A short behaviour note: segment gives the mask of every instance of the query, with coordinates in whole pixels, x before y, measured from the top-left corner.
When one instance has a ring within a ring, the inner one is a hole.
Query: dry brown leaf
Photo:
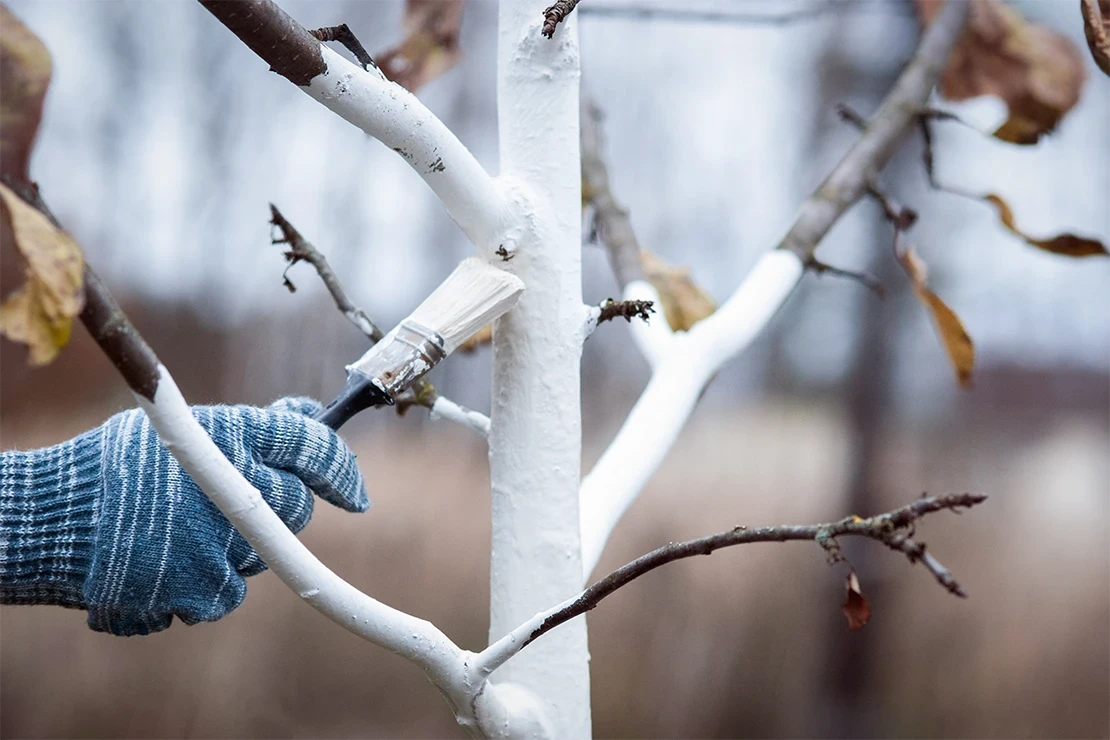
[[[1077,103],[1086,76],[1080,51],[1064,36],[1043,26],[1029,22],[1015,9],[997,0],[975,0],[967,29],[951,55],[940,85],[940,91],[946,98],[957,101],[988,94],[999,96],[1008,106],[1009,118],[994,134],[998,139],[1018,144],[1033,144],[1056,127],[1061,118]],[[916,0],[918,14],[927,25],[943,5],[937,0]]]
[[[1096,4],[1095,0],[1081,0],[1081,9],[1084,21],[1084,28],[1085,34],[1091,54],[1100,70],[1110,77],[1110,0],[1101,0]]]
[[[83,306],[83,259],[78,245],[68,234],[54,226],[45,215],[25,202],[6,185],[0,184],[0,209],[2,213],[4,235],[10,235],[24,262],[25,283],[9,295],[0,306],[0,333],[9,339],[28,345],[30,364],[41,365],[50,362],[69,339],[73,321]]]
[[[862,595],[857,575],[853,569],[846,580],[846,599],[841,609],[848,621],[849,630],[855,630],[864,626],[869,622],[871,615],[871,608],[866,598]]]
[[[0,307],[0,335],[29,346],[29,361],[36,366],[50,362],[69,339],[73,321],[83,306],[84,259],[76,242],[38,210],[23,200],[13,188],[35,192],[28,173],[28,165],[41,119],[43,101],[51,76],[51,57],[42,42],[4,7],[0,4],[0,110],[0,175],[5,180],[0,186],[0,240],[4,249],[11,247],[19,252],[26,281],[6,297]]]
[[[1012,210],[1006,202],[999,196],[995,194],[983,195],[983,200],[990,203],[997,209],[1000,221],[1010,232],[1019,237],[1031,245],[1050,252],[1071,257],[1104,256],[1110,254],[1105,245],[1094,239],[1085,238],[1070,234],[1064,234],[1048,239],[1041,240],[1035,239],[1021,231],[1016,226]]]
[[[403,42],[375,58],[378,66],[387,78],[413,92],[453,67],[461,58],[459,43],[463,5],[463,0],[406,0],[404,26],[407,36]]]
[[[973,342],[955,313],[934,293],[927,286],[927,267],[911,246],[896,251],[896,257],[910,279],[916,296],[930,311],[961,386],[967,387],[971,385],[975,354]]]
[[[660,295],[667,320],[673,331],[687,331],[697,322],[712,314],[716,309],[716,305],[711,296],[699,287],[691,278],[689,268],[671,265],[652,253],[641,250],[640,260],[646,277]]]
[[[4,5],[0,3],[0,87],[3,91],[0,101],[0,173],[13,181],[22,183],[29,182],[28,165],[42,113],[43,101],[51,74],[51,61],[49,53],[39,39],[20,22]]]

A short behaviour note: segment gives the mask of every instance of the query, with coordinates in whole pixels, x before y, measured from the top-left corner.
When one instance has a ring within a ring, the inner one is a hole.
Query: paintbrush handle
[[[394,405],[393,399],[374,384],[370,377],[356,371],[349,373],[346,385],[339,395],[313,418],[336,431],[351,417],[361,411],[374,406]]]

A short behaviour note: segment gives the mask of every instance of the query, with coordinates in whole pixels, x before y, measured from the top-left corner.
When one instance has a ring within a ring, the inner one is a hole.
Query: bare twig
[[[859,140],[802,207],[800,214],[778,248],[791,251],[805,264],[828,231],[844,212],[868,191],[876,174],[884,167],[899,144],[919,118],[919,112],[926,102],[967,20],[970,10],[969,3],[954,2],[946,4],[926,31],[916,52],[875,115],[864,125],[865,131]]]
[[[678,386],[689,384],[692,377],[699,393],[725,361],[745,350],[782,307],[804,273],[804,267],[822,239],[848,208],[866,193],[870,177],[883,167],[915,122],[917,113],[925,104],[967,22],[971,8],[967,2],[948,2],[942,7],[933,23],[925,30],[918,47],[865,132],[800,209],[798,217],[776,249],[762,256],[732,296],[714,313],[674,340],[681,351],[652,353],[653,377],[613,441],[581,485],[583,562],[585,574],[592,572],[613,529],[672,447],[680,429],[697,405],[698,393],[678,393]]]
[[[556,0],[556,2],[544,10],[545,21],[541,31],[541,34],[549,39],[553,37],[557,25],[563,21],[574,9],[578,4],[580,0]]]
[[[848,270],[830,265],[819,260],[815,257],[811,257],[805,264],[806,268],[819,275],[828,275],[848,279],[859,283],[871,291],[880,299],[885,299],[886,291],[881,282],[873,276],[865,272]]]
[[[610,189],[608,169],[602,155],[601,112],[591,100],[583,99],[580,108],[581,166],[584,199],[592,206],[594,213],[594,229],[608,250],[613,269],[622,290],[631,282],[644,279],[644,272],[640,260],[640,247],[626,209],[619,205]]]
[[[278,229],[280,235],[271,237],[272,244],[286,244],[289,248],[284,254],[289,263],[283,276],[285,284],[291,292],[295,291],[295,287],[287,276],[288,269],[300,261],[306,261],[314,267],[333,299],[338,309],[364,334],[374,343],[380,341],[385,334],[372,322],[364,310],[354,305],[346,294],[325,256],[314,247],[283,215],[275,205],[271,203],[271,224]]]
[[[623,318],[630,323],[633,318],[639,318],[645,321],[649,321],[651,313],[655,313],[653,301],[641,300],[620,300],[609,299],[601,305],[597,322],[602,323],[617,318]]]
[[[948,569],[926,552],[926,545],[912,540],[913,524],[920,518],[939,511],[969,508],[986,500],[987,495],[964,493],[923,498],[890,512],[864,519],[854,515],[833,523],[809,525],[776,526],[752,528],[739,527],[703,538],[665,545],[623,566],[590,586],[577,597],[548,614],[528,635],[525,645],[554,628],[597,607],[601,600],[637,578],[665,564],[697,555],[708,555],[721,548],[758,542],[815,541],[831,554],[832,561],[841,561],[836,538],[842,536],[858,536],[874,540],[906,555],[911,563],[921,562],[944,588],[960,598],[968,596]]]
[[[306,261],[314,267],[331,295],[338,309],[373,343],[380,341],[384,334],[362,309],[354,305],[350,300],[324,255],[302,235],[284,216],[275,205],[271,204],[271,223],[281,234],[272,238],[272,243],[288,245],[285,257],[290,262],[285,272],[298,261]],[[460,409],[459,414],[439,413],[436,404],[441,398],[433,385],[426,378],[422,378],[395,399],[395,407],[398,414],[403,416],[411,406],[421,406],[431,410],[436,410],[439,416],[463,423],[481,433],[484,425],[487,430],[489,421],[478,412],[469,410],[445,399],[449,410]],[[291,292],[295,289],[288,276],[282,275]]]
[[[363,67],[368,70],[372,67],[377,70],[377,65],[348,26],[344,23],[337,26],[320,28],[308,31],[312,36],[321,41],[332,41],[340,43],[348,49]]]
[[[784,25],[817,18],[836,9],[836,3],[816,2],[807,7],[792,11],[771,13],[716,11],[693,8],[654,6],[642,4],[628,5],[602,5],[590,3],[578,10],[581,15],[643,21],[656,20],[678,22],[711,23],[727,23],[761,25]]]
[[[299,86],[307,86],[313,78],[325,72],[328,68],[323,59],[319,41],[271,0],[199,0],[202,5],[253,51],[270,65],[272,70]]]

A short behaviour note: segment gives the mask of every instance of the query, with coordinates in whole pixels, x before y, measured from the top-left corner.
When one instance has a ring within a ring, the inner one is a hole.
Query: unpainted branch
[[[354,305],[347,295],[325,256],[310,243],[284,216],[275,205],[271,203],[271,225],[277,228],[281,235],[271,237],[272,244],[287,244],[289,248],[285,253],[288,265],[283,276],[284,283],[291,293],[296,289],[287,276],[288,269],[300,261],[306,261],[312,265],[332,297],[338,309],[374,344],[384,338],[384,332],[370,319],[364,310]]]
[[[676,346],[653,363],[652,379],[608,448],[583,481],[580,494],[584,574],[592,572],[614,527],[668,452],[696,404],[700,391],[722,364],[744,350],[778,312],[796,286],[820,241],[847,209],[866,193],[873,177],[889,159],[899,142],[912,129],[969,18],[969,2],[948,2],[925,32],[915,53],[861,137],[799,211],[799,216],[777,248],[764,255],[728,300],[716,312],[668,343]],[[683,384],[698,383],[691,394],[674,386],[676,379]]]
[[[353,54],[358,62],[367,70],[373,68],[378,70],[378,66],[346,23],[337,26],[320,28],[308,31],[313,37],[323,42],[334,41],[342,44]]]
[[[575,8],[578,4],[580,0],[558,0],[553,4],[544,10],[545,21],[540,33],[549,39],[553,37],[557,25],[563,21]]]
[[[603,323],[618,318],[624,318],[629,324],[634,317],[647,321],[651,319],[651,314],[655,313],[654,302],[649,300],[619,300],[609,299],[601,305],[597,323]]]
[[[800,214],[778,248],[793,252],[805,264],[827,232],[846,210],[867,192],[873,178],[886,164],[899,144],[912,129],[967,21],[971,3],[951,2],[946,4],[925,32],[918,49],[879,109],[866,125],[864,134],[802,207]]]
[[[734,24],[765,26],[781,26],[816,19],[836,9],[836,3],[819,0],[808,7],[786,12],[762,13],[756,12],[717,11],[694,8],[636,4],[609,5],[590,3],[579,9],[579,15],[642,21],[661,21],[687,23]]]
[[[299,261],[308,262],[314,267],[341,313],[373,343],[380,341],[385,335],[363,309],[356,306],[349,298],[324,255],[295,228],[275,205],[271,203],[271,223],[281,234],[272,237],[272,243],[289,245],[285,255],[289,263],[283,276],[286,285],[292,293],[296,288],[287,276],[288,269]],[[489,419],[479,412],[468,409],[440,396],[433,385],[425,378],[421,378],[394,401],[397,414],[403,415],[411,406],[422,406],[432,411],[434,415],[454,421],[475,430],[484,436],[488,436]]]
[[[968,595],[949,570],[927,552],[926,545],[913,539],[915,523],[926,515],[945,510],[957,511],[985,502],[987,495],[962,493],[921,498],[906,506],[869,518],[850,516],[836,522],[807,525],[791,525],[750,528],[738,526],[728,531],[693,540],[663,546],[619,568],[587,588],[582,593],[547,612],[539,614],[482,653],[477,659],[482,671],[490,672],[545,633],[597,607],[603,599],[643,575],[668,563],[699,555],[708,555],[722,548],[761,542],[815,541],[830,555],[830,564],[843,561],[837,537],[861,537],[873,540],[905,555],[911,564],[921,562],[940,585],[962,599]]]
[[[632,226],[628,211],[617,202],[611,190],[608,169],[602,153],[603,139],[601,128],[601,112],[593,100],[583,99],[580,106],[580,128],[583,199],[593,208],[594,229],[608,250],[611,263],[619,285],[623,290],[630,282],[646,279],[640,260],[640,246]]]

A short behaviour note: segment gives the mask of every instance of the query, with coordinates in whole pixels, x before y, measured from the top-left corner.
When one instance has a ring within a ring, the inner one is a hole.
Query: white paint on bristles
[[[479,330],[498,318],[516,304],[525,287],[520,278],[477,257],[469,257],[461,262],[455,270],[418,307],[408,319],[438,333],[444,340],[446,354],[451,353]]]

